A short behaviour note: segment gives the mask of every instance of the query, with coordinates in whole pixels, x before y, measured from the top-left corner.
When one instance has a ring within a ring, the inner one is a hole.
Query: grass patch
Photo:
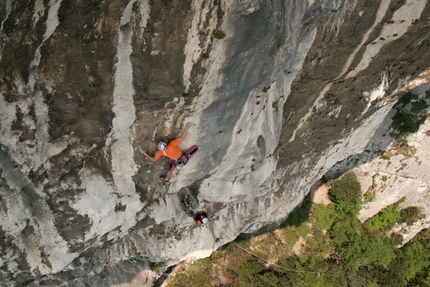
[[[315,227],[323,230],[327,230],[330,228],[334,221],[336,217],[334,206],[333,204],[326,205],[322,204],[316,204],[312,206],[311,214],[312,212],[312,222]]]
[[[167,279],[168,286],[179,286],[202,287],[211,287],[210,281],[211,279],[209,273],[207,272],[210,267],[213,263],[210,257],[205,259],[197,260],[192,264],[188,264],[185,269],[176,271],[175,276],[168,276]]]

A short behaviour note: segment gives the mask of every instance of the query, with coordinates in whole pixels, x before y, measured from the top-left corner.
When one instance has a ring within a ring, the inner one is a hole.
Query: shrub
[[[352,172],[348,172],[340,178],[336,180],[331,184],[331,188],[329,194],[331,200],[337,205],[336,210],[341,213],[350,213],[354,215],[358,213],[361,207],[361,196],[362,198],[361,186],[357,179],[356,175]]]
[[[161,271],[160,270],[164,265],[164,263],[160,262],[154,262],[156,263],[151,263],[151,270],[155,272]]]
[[[414,281],[418,284],[413,286],[424,286],[419,284],[420,282],[424,283],[427,281],[428,271],[430,267],[430,253],[429,244],[430,246],[429,229],[422,231],[414,238],[409,242],[402,247],[398,258],[399,264],[403,268],[397,269],[401,274],[405,280],[410,282]],[[392,270],[396,267],[392,266]]]
[[[237,270],[236,271],[238,278],[239,282],[245,283],[247,284],[252,285],[252,277],[260,272],[264,270],[264,266],[262,265],[252,258],[251,259],[246,261],[239,265]]]
[[[378,230],[383,231],[387,231],[392,228],[393,225],[401,218],[397,203],[395,203],[383,209],[377,214],[368,220],[366,222],[366,226],[368,230],[373,232]]]
[[[416,206],[412,206],[401,210],[400,213],[401,218],[407,225],[411,225],[420,219],[422,216],[421,210],[417,207]]]
[[[334,223],[329,232],[333,243],[339,248],[343,246],[349,242],[353,236],[359,233],[363,232],[362,224],[356,217],[352,216],[349,216],[339,219]]]
[[[397,111],[393,118],[392,126],[400,135],[409,133],[413,133],[417,132],[420,126],[425,120],[427,116],[427,110],[429,105],[424,99],[420,99],[416,94],[410,92],[403,95],[394,106]]]
[[[395,256],[395,250],[394,241],[386,237],[378,235],[361,234],[357,233],[349,237],[347,244],[342,249],[340,253],[345,259],[353,270],[358,270],[359,266],[374,264],[380,265],[387,268]]]
[[[227,35],[221,30],[216,30],[215,32],[214,30],[213,36],[218,39],[222,39]]]
[[[340,178],[334,181],[331,186],[330,193],[329,192],[330,197],[334,202],[338,202],[342,201],[347,202],[354,204],[356,203],[355,198],[361,195],[361,188],[360,184],[357,180],[356,174],[349,172]]]

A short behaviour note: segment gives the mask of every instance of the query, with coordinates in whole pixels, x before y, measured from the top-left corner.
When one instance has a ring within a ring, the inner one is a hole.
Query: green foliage
[[[305,254],[303,256],[307,255],[314,256],[318,256],[325,257],[329,254],[333,252],[334,252],[334,247],[332,243],[331,245],[330,239],[325,230],[313,230],[312,234],[313,235],[306,238],[307,246],[306,244],[307,249]]]
[[[264,266],[255,260],[247,260],[242,265],[241,263],[236,271],[239,282],[243,282],[249,285],[242,285],[244,286],[248,286],[252,284],[252,282],[250,279],[260,272],[264,270]]]
[[[354,216],[358,214],[360,209],[360,206],[357,204],[351,204],[347,202],[343,201],[339,201],[341,202],[336,203],[334,207],[336,213],[338,217],[349,216]]]
[[[378,285],[376,281],[373,281],[368,283],[363,287],[378,287],[381,285]]]
[[[410,226],[411,225],[420,219],[422,216],[421,210],[417,207],[415,206],[411,206],[400,211],[400,215],[403,221],[407,223],[406,224]]]
[[[325,277],[317,274],[318,273],[309,273],[303,272],[305,273],[300,273],[297,277],[297,281],[296,281],[294,286],[301,287],[306,287],[310,286],[317,287],[326,287],[328,286],[325,281]]]
[[[301,206],[296,207],[289,215],[287,219],[282,225],[282,227],[289,226],[298,226],[302,224],[303,222],[307,222],[309,218],[310,211],[312,206],[312,204],[309,200],[309,198],[305,198],[305,199]]]
[[[403,95],[397,102],[394,107],[397,111],[393,118],[392,126],[400,135],[417,132],[421,124],[425,121],[427,114],[427,109],[429,108],[429,104],[423,99],[418,99],[420,97],[410,92]]]
[[[288,286],[290,285],[285,285],[283,278],[281,278],[274,272],[269,272],[271,271],[267,272],[263,272],[256,274],[252,277],[252,284],[247,285],[249,286],[262,287],[271,287],[284,286]]]
[[[178,273],[173,281],[168,279],[168,286],[212,286],[211,278],[216,274],[228,281],[225,286],[265,287],[276,286],[320,286],[329,287],[346,286],[375,287],[430,286],[430,231],[423,231],[400,249],[396,249],[394,236],[388,237],[386,231],[401,218],[405,221],[411,222],[420,216],[419,208],[413,207],[399,211],[398,206],[401,201],[389,206],[363,224],[355,216],[360,208],[361,191],[355,175],[351,174],[331,182],[333,204],[325,205],[313,204],[306,198],[302,205],[294,210],[278,231],[276,237],[263,234],[251,240],[240,239],[230,244],[223,251],[215,253],[209,258],[197,261],[184,272]],[[305,238],[305,243],[299,255],[292,255],[291,249],[300,237]],[[252,256],[251,251],[260,258]],[[249,251],[242,250],[237,245]],[[215,263],[216,267],[210,267]]]
[[[396,142],[401,146],[405,146],[403,145],[407,146],[408,145],[408,141],[406,137],[404,136],[397,136],[396,138]]]
[[[407,281],[411,281],[424,282],[422,283],[428,282],[428,276],[430,269],[430,254],[429,250],[430,246],[429,229],[421,232],[400,250],[399,258],[402,263],[405,263],[399,271],[400,271],[403,278]]]
[[[320,204],[314,204],[311,211],[312,213],[312,221],[315,226],[319,228],[324,230],[328,230],[331,226],[336,216],[335,211],[334,205],[332,204],[328,205]]]
[[[336,180],[332,183],[331,188],[329,194],[331,200],[336,204],[341,205],[337,211],[346,213],[357,214],[361,206],[361,199],[362,197],[361,186],[357,179],[356,175],[351,171],[340,178]]]
[[[363,227],[360,221],[356,217],[350,216],[346,216],[348,217],[339,218],[333,225],[329,233],[331,237],[333,243],[339,248],[346,245],[351,239],[355,235],[363,232]]]
[[[155,262],[157,263],[152,263],[151,266],[151,270],[155,272],[158,272],[164,265],[164,264],[160,262]]]
[[[308,224],[309,216],[312,205],[307,196],[301,206],[296,207],[289,215],[286,221],[281,225],[280,229],[280,233],[283,239],[286,243],[286,248],[291,249],[300,237],[306,237],[311,231],[311,230]]]
[[[376,196],[372,193],[366,193],[365,192],[364,197],[363,203],[366,203],[374,201],[376,198]]]
[[[311,228],[307,224],[303,223],[298,226],[287,226],[280,229],[280,234],[282,238],[286,245],[285,247],[289,249],[293,248],[293,247],[300,237],[305,237],[311,232]]]
[[[395,255],[395,249],[394,242],[388,238],[384,236],[363,234],[357,233],[350,236],[340,253],[345,259],[353,270],[358,270],[359,267],[364,265],[377,264],[384,267],[388,267]]]
[[[174,277],[167,277],[168,286],[178,286],[201,287],[211,287],[210,280],[210,276],[207,270],[211,266],[213,262],[210,258],[206,258],[199,260],[195,261],[194,264],[190,265],[187,270],[187,274],[181,273]]]
[[[397,222],[398,222],[401,217],[400,212],[398,209],[398,205],[397,203],[389,206],[381,210],[378,214],[366,221],[366,227],[369,231],[374,232],[379,230],[380,231],[387,231],[392,228],[393,225]]]

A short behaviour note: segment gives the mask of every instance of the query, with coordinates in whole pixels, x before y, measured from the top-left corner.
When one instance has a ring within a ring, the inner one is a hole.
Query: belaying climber
[[[205,211],[198,211],[194,214],[193,218],[197,224],[206,224],[208,221],[207,212]]]
[[[140,153],[141,153],[153,162],[157,161],[160,157],[164,156],[168,157],[171,161],[176,161],[183,156],[183,152],[179,148],[178,146],[182,140],[187,136],[188,130],[192,123],[188,122],[185,127],[183,133],[175,139],[169,142],[166,140],[161,140],[158,144],[158,149],[154,156],[150,156],[146,151],[146,149],[139,148]],[[167,182],[169,181],[173,171],[176,168],[177,164],[169,164],[168,172],[165,178],[161,177],[161,179]]]

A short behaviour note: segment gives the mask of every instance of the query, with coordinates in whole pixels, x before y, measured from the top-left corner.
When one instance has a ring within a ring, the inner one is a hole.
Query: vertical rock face
[[[426,0],[370,1],[183,1],[118,0],[110,1],[30,0],[26,1],[7,0],[0,3],[0,169],[1,173],[0,196],[0,279],[7,285],[77,285],[102,286],[118,284],[151,284],[157,276],[150,268],[150,262],[162,262],[167,265],[204,256],[241,234],[248,234],[280,223],[329,172],[333,176],[378,157],[392,140],[389,134],[393,104],[405,91],[414,91],[423,98],[429,87],[429,28],[430,6]],[[137,151],[141,145],[153,155],[158,140],[179,135],[187,121],[194,123],[180,146],[183,150],[196,143],[200,148],[187,165],[174,173],[170,183],[159,182],[159,176],[165,174],[167,162],[163,159],[153,164]],[[210,222],[198,227],[182,210],[179,193],[188,186],[198,207],[209,212]],[[420,191],[428,193],[429,185]]]

